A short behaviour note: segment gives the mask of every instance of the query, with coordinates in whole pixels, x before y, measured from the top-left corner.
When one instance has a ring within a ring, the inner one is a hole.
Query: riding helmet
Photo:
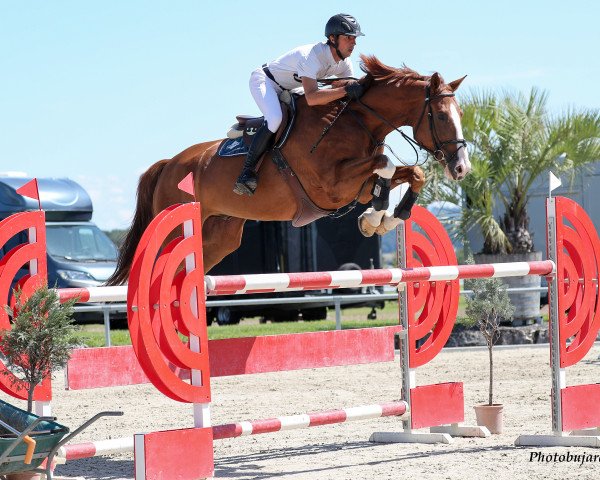
[[[354,17],[348,14],[341,13],[331,17],[328,21],[325,28],[325,36],[335,35],[364,36],[364,35],[361,31],[360,25]]]

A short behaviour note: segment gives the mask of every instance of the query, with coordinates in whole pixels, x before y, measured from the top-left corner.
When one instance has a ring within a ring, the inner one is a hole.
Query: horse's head
[[[461,120],[462,112],[455,98],[455,92],[465,77],[446,84],[437,72],[431,76],[426,88],[423,108],[413,132],[416,141],[427,149],[437,161],[445,167],[445,173],[448,178],[456,180],[461,180],[472,170],[462,131]]]
[[[361,80],[367,89],[363,106],[385,125],[382,133],[386,134],[403,125],[409,125],[413,127],[414,140],[401,132],[408,141],[426,150],[445,167],[446,177],[456,180],[462,180],[469,172],[471,168],[462,132],[461,121],[462,112],[455,99],[455,92],[464,78],[446,84],[437,72],[430,77],[422,75],[404,65],[400,68],[389,67],[381,62],[374,56],[361,55],[361,68],[367,75]]]

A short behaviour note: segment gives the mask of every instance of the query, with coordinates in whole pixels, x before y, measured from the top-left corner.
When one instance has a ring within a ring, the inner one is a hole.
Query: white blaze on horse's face
[[[457,160],[454,166],[456,176],[454,177],[450,171],[448,164],[445,169],[445,176],[451,180],[461,180],[471,171],[471,165],[466,147],[461,146],[458,151]],[[456,104],[453,101],[450,107],[450,118],[456,131],[456,138],[460,139],[464,138],[462,131],[461,120]]]

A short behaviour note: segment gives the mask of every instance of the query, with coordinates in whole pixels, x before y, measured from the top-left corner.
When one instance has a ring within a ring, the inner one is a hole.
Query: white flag
[[[556,177],[550,170],[549,175],[549,188],[550,192],[551,192],[557,188],[562,185],[560,178]]]

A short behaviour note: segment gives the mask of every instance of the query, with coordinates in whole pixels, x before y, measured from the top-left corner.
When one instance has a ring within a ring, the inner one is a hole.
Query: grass
[[[215,323],[208,328],[209,339],[233,338],[266,335],[290,334],[294,333],[335,330],[335,311],[330,309],[326,320],[267,323],[261,324],[258,318],[243,319],[238,325],[232,325],[220,326]],[[398,323],[398,311],[396,302],[387,302],[384,310],[377,310],[377,320],[367,320],[367,314],[372,310],[367,307],[342,309],[342,328],[356,328],[375,327],[393,325]],[[83,324],[77,334],[83,344],[88,347],[94,347],[105,346],[105,339],[104,326],[100,324]],[[111,342],[113,346],[131,344],[128,329],[111,328]]]
[[[79,330],[76,335],[79,339],[81,344],[87,347],[101,347],[106,345],[105,340],[104,325],[100,324],[85,324],[80,326]],[[130,345],[131,343],[129,332],[127,329],[121,329],[111,328],[111,345],[115,346],[120,345]]]
[[[258,318],[243,319],[238,325],[230,325],[220,326],[215,323],[207,328],[209,339],[216,339],[246,337],[266,335],[273,335],[335,330],[335,310],[328,310],[327,319],[318,321],[304,321],[269,323],[261,324]],[[367,314],[371,311],[370,307],[342,309],[342,329],[362,328],[388,326],[399,323],[397,302],[385,302],[385,309],[377,309],[377,320],[367,320]],[[98,347],[105,346],[104,326],[100,324],[86,324],[81,326],[78,336],[86,347]],[[111,342],[113,346],[131,344],[129,333],[127,329],[111,328]],[[461,295],[459,305],[459,322],[464,310],[464,299]]]

